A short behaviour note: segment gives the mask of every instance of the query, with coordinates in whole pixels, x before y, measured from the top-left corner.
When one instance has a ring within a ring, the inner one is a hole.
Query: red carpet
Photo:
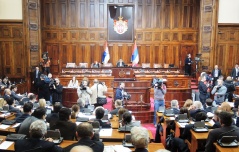
[[[151,131],[151,132],[153,136],[153,140],[155,137],[155,135],[156,129],[153,124],[154,123],[146,123],[148,124],[143,124],[141,125]],[[112,109],[112,100],[114,99],[110,98],[107,97],[107,104],[106,104],[103,106],[104,108],[109,110],[110,112]],[[153,98],[150,98],[151,106],[150,110],[152,110],[153,112],[154,108],[154,102]]]

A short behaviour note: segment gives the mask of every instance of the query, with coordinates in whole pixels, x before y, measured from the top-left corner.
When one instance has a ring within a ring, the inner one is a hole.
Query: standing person
[[[37,93],[38,91],[38,89],[36,85],[40,80],[40,76],[42,73],[40,71],[38,65],[36,68],[35,66],[35,71],[33,71],[32,76],[32,83],[34,86],[34,92]]]
[[[225,95],[227,91],[227,89],[223,84],[223,80],[219,79],[216,81],[218,81],[218,85],[214,86],[213,90],[211,91],[211,95],[212,94],[214,95],[214,99],[217,105],[221,105],[221,103],[225,101],[224,98],[225,100]]]
[[[156,127],[157,123],[156,125],[157,121],[156,123],[157,117],[157,112],[160,106],[165,106],[165,100],[164,98],[167,91],[166,85],[164,85],[162,81],[158,81],[160,82],[155,83],[154,88],[154,124]]]
[[[124,98],[125,97],[123,96],[128,94],[124,91],[125,85],[125,83],[124,82],[120,82],[120,84],[118,88],[116,90],[115,99],[113,100],[122,100],[122,102]]]
[[[191,58],[191,54],[188,54],[186,59],[185,60],[185,75],[189,75],[190,77],[191,73],[191,66],[192,62]]]
[[[39,87],[38,95],[38,99],[44,98],[46,101],[50,101],[50,95],[49,82],[47,82],[46,83],[45,78],[48,78],[43,74],[40,75],[40,80],[37,84],[38,89]]]
[[[232,69],[231,73],[231,77],[233,77],[233,79],[237,79],[239,75],[239,68],[237,63],[235,66],[236,67]]]
[[[200,79],[198,87],[199,91],[199,97],[200,101],[204,107],[207,97],[207,92],[209,85],[206,81],[206,75],[201,75],[201,81]]]
[[[73,75],[72,80],[71,79],[68,85],[69,88],[78,88],[79,86],[78,79],[77,81],[75,75],[74,77]]]
[[[218,69],[218,65],[215,65],[214,69],[212,71],[213,85],[214,87],[215,85],[215,84],[217,81],[220,75],[222,75],[221,71],[222,70]]]
[[[50,64],[51,62],[49,57],[48,57],[45,59],[42,58],[41,60],[43,68],[43,73],[47,75],[50,73]]]
[[[97,97],[107,98],[106,97],[104,94],[107,92],[107,87],[104,82],[98,83],[100,82],[96,79],[94,79],[94,84],[91,88],[92,93],[91,98],[91,105],[94,105],[95,107],[100,106],[104,106],[99,104],[97,102]]]
[[[57,102],[60,102],[62,105],[62,97],[63,87],[60,83],[60,82],[59,78],[55,78],[53,85],[53,89],[52,92],[53,90],[52,95],[52,103],[53,105]]]
[[[78,87],[77,92],[79,98],[81,98],[84,103],[85,107],[86,109],[90,103],[91,105],[91,98],[92,92],[90,88],[89,89],[88,84],[86,80],[83,80],[80,86]]]

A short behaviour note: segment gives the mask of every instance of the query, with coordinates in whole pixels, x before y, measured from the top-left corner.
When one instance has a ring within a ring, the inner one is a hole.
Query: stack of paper
[[[109,146],[105,146],[104,148],[104,152],[131,152],[131,150],[129,148],[125,147],[122,146],[124,145],[113,145]]]
[[[4,142],[0,144],[0,149],[7,149],[15,142],[8,141],[4,141]]]
[[[100,136],[112,136],[112,129],[101,129],[99,133]]]

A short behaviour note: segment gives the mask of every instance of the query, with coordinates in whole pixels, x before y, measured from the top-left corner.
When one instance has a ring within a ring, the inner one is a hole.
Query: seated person
[[[78,79],[77,81],[75,75],[74,77],[73,75],[72,80],[71,79],[68,85],[69,88],[78,88],[79,86]]]
[[[129,131],[135,126],[140,126],[137,124],[132,122],[132,116],[130,112],[125,112],[122,116],[122,123],[121,121],[120,126],[118,130],[121,131]]]
[[[122,107],[118,110],[118,112],[117,116],[119,117],[119,121],[122,121],[122,115],[126,112],[128,112],[128,110]],[[120,120],[120,118],[121,118],[121,119]]]
[[[186,138],[190,143],[191,141],[191,134],[190,130],[192,129],[194,125],[193,124],[190,124],[186,125],[184,130],[182,134],[179,138],[174,138],[171,144],[172,149],[170,150],[173,152],[181,151],[185,152],[189,152],[188,146],[187,145],[184,141]],[[197,123],[197,121],[199,121],[206,120],[207,118],[207,117],[206,113],[202,112],[198,112],[200,113],[197,113],[195,117]]]
[[[80,112],[84,113],[85,110],[83,109],[87,109],[85,107],[85,103],[82,98],[79,98],[77,101],[78,106],[79,104]]]
[[[40,108],[35,109],[32,115],[24,120],[21,124],[18,131],[16,131],[20,134],[24,134],[28,136],[26,137],[29,137],[29,128],[32,123],[33,122],[37,120],[40,120],[44,122],[45,123],[44,121],[46,117],[46,109],[44,108],[38,107]]]
[[[193,105],[189,108],[189,113],[191,118],[192,117],[194,119],[195,119],[196,114],[200,112],[202,112],[206,113],[207,112],[203,110],[202,103],[199,101],[194,101]]]
[[[188,109],[185,107],[181,107],[183,108],[180,108],[179,114],[187,114],[187,118],[189,119],[190,117]]]
[[[16,119],[16,123],[22,123],[27,117],[31,116],[31,115],[33,108],[33,104],[30,102],[26,103],[23,105],[23,114],[17,117],[16,117],[15,121]]]
[[[16,117],[17,116],[21,115],[21,111],[17,108],[14,107],[14,102],[15,104],[14,99],[15,98],[10,97],[9,99],[8,97],[6,101],[9,107],[9,112],[13,112],[16,113]]]
[[[80,111],[80,108],[78,104],[74,104],[71,109],[72,109],[71,118],[72,119],[76,119]]]
[[[23,96],[16,93],[17,91],[17,86],[16,85],[12,85],[10,89],[11,89],[11,97],[18,101],[19,102],[23,97]]]
[[[206,103],[204,109],[206,112],[210,112],[213,113],[212,108],[212,106],[213,100],[209,98],[207,100],[206,98]]]
[[[94,152],[103,152],[104,150],[104,145],[101,141],[97,141],[93,140],[92,139],[94,135],[94,133],[93,128],[91,124],[87,122],[83,122],[78,125],[76,129],[76,136],[78,140],[79,141],[75,143],[64,148],[64,152],[70,152],[70,150],[74,147],[79,145],[83,145],[88,146],[93,149]]]
[[[171,109],[173,110],[174,114],[179,114],[180,110],[179,109],[178,100],[172,100],[171,103]]]
[[[11,97],[11,90],[8,88],[7,87],[4,91],[4,96],[3,97],[6,102],[7,100],[7,99]]]
[[[102,122],[102,120],[101,120],[104,116],[105,115],[105,111],[103,107],[97,107],[96,111],[95,109],[95,114],[96,118],[95,121],[98,121],[100,125],[101,128],[111,128],[111,124],[108,122]]]
[[[3,110],[3,107],[8,104],[6,102],[3,98],[0,98],[0,110]]]
[[[219,121],[222,127],[220,128],[212,129],[214,130],[210,131],[206,142],[205,148],[205,152],[215,152],[215,146],[212,144],[214,143],[223,136],[237,136],[237,139],[235,140],[239,141],[239,128],[233,125],[232,124],[233,120],[232,118],[232,114],[228,112],[224,111],[223,111],[219,113]],[[225,133],[227,134],[224,134]]]
[[[95,61],[95,62],[91,64],[91,68],[100,68],[101,66],[99,62],[97,61]]]
[[[58,152],[62,152],[62,148],[58,146],[53,143],[53,139],[49,138],[44,139],[44,136],[47,132],[47,127],[45,122],[40,120],[37,120],[30,125],[29,134],[30,132],[30,138],[26,139],[17,140],[14,145],[15,149],[16,152],[31,151],[35,150],[36,151],[40,151]]]
[[[221,126],[219,120],[219,113],[222,111],[220,110],[215,110],[214,113],[214,115],[212,119],[214,123],[212,127],[208,127],[210,128],[214,128],[212,129],[216,128],[220,128]]]
[[[150,139],[149,134],[147,129],[143,127],[136,127],[136,126],[131,129],[131,139],[133,146],[134,144],[135,150],[134,152],[148,152],[148,145],[150,141]]]
[[[71,149],[70,152],[93,152],[93,151],[89,146],[85,146],[79,145],[81,146],[76,146]]]
[[[183,107],[185,107],[189,109],[190,106],[193,105],[193,101],[191,99],[187,99],[184,104]]]
[[[126,65],[123,61],[122,59],[121,59],[117,62],[116,67],[124,67]]]
[[[59,111],[61,110],[62,106],[60,102],[56,102],[53,107],[53,111],[49,114],[46,116],[46,120],[50,125],[50,127],[54,125],[59,119]]]
[[[64,140],[74,140],[76,129],[76,124],[70,121],[71,110],[67,108],[61,108],[59,112],[59,119],[55,124],[50,127],[51,130],[59,129],[61,134],[61,138],[62,136]]]
[[[118,114],[119,109],[122,108],[122,101],[120,100],[116,100],[115,103],[115,109],[110,112],[110,114],[114,115]]]

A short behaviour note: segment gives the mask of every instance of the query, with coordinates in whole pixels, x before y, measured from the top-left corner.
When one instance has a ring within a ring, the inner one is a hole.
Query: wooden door
[[[60,69],[59,66],[59,45],[57,44],[46,44],[46,50],[48,53],[49,58],[50,56],[51,61],[50,72],[54,75],[59,75],[60,71],[58,70]]]

